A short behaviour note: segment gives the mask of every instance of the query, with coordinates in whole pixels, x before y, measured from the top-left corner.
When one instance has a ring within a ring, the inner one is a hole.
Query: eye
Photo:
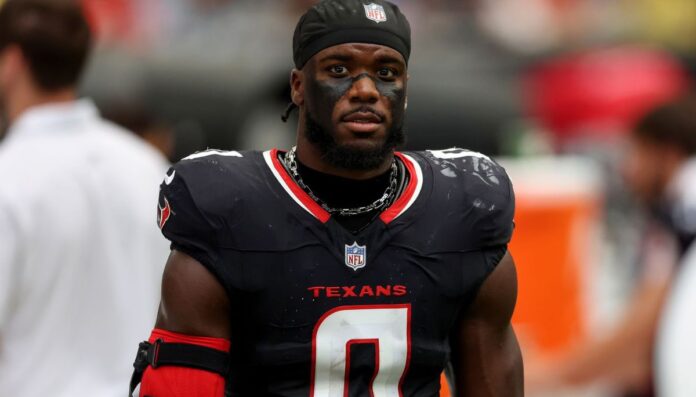
[[[343,76],[347,75],[348,71],[348,70],[345,66],[341,65],[335,65],[330,67],[329,66],[328,71],[332,74],[338,76]]]
[[[379,69],[378,74],[379,77],[383,79],[392,79],[397,78],[398,74],[397,70],[388,67],[384,67],[384,68]]]

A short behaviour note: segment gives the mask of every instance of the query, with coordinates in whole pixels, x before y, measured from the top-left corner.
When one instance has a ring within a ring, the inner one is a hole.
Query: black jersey
[[[231,396],[272,396],[313,397],[373,395],[377,397],[436,396],[439,390],[439,377],[450,356],[449,337],[459,311],[465,308],[505,253],[513,228],[514,198],[511,184],[503,168],[484,155],[459,149],[439,151],[396,153],[408,172],[408,183],[400,197],[368,226],[356,234],[347,231],[293,181],[279,159],[279,152],[232,152],[210,151],[192,155],[172,167],[161,187],[158,222],[173,248],[185,252],[199,261],[220,281],[231,301],[231,355],[233,364],[227,382]]]

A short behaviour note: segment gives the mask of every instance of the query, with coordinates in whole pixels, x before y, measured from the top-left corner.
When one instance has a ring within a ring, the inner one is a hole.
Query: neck
[[[73,101],[77,99],[77,94],[75,88],[69,88],[53,91],[42,91],[34,89],[18,90],[17,94],[9,97],[7,103],[7,113],[10,125],[12,124],[23,114],[28,110],[34,107],[50,104],[69,102]]]
[[[391,170],[374,178],[364,180],[348,179],[333,175],[326,174],[312,169],[308,167],[301,162],[297,160],[297,171],[305,185],[322,201],[332,208],[352,208],[364,206],[371,204],[382,197],[387,189],[390,185],[392,176]]]
[[[363,170],[347,169],[336,166],[325,161],[321,152],[317,146],[310,142],[301,134],[298,136],[297,149],[297,158],[307,167],[320,172],[331,175],[354,180],[367,180],[384,174],[389,170],[393,161],[393,155],[387,157],[383,163],[379,167],[368,170]]]

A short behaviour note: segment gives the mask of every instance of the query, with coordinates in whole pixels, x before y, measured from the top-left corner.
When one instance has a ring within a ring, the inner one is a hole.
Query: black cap
[[[313,7],[304,14],[298,23],[293,37],[293,55],[295,66],[300,70],[311,57],[326,48],[336,45],[348,43],[365,43],[382,45],[392,48],[402,54],[408,64],[411,50],[411,35],[410,26],[406,18],[396,5],[384,0],[324,0]]]

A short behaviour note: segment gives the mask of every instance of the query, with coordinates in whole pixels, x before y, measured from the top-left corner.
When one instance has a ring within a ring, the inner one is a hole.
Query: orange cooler
[[[602,202],[601,175],[596,165],[591,161],[578,158],[544,158],[532,160],[520,160],[504,162],[514,184],[517,198],[516,227],[510,249],[516,261],[519,281],[518,303],[513,320],[523,350],[545,355],[561,352],[569,346],[585,337],[590,310],[586,293],[588,281],[591,277],[597,257],[597,237],[600,230],[600,214]]]

